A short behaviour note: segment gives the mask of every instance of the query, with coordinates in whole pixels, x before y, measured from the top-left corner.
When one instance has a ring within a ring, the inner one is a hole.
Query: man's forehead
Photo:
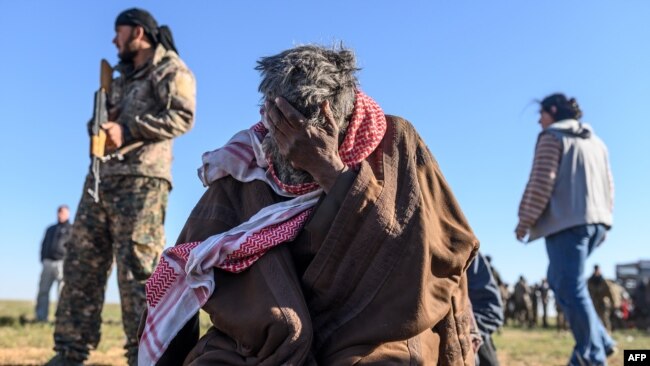
[[[125,31],[130,31],[134,27],[130,25],[116,25],[115,27],[115,31],[118,32],[122,30]]]

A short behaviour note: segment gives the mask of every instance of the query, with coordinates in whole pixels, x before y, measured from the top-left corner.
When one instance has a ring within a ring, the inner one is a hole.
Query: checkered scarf
[[[261,122],[249,129],[239,132],[221,148],[204,154],[202,158],[203,164],[199,171],[199,177],[206,186],[219,179],[229,175],[242,182],[261,180],[268,184],[278,194],[294,198],[263,208],[246,222],[225,232],[212,236],[201,242],[194,242],[177,245],[164,251],[156,269],[146,284],[147,316],[139,347],[139,365],[153,365],[158,361],[177,333],[206,302],[214,291],[214,267],[237,274],[248,268],[271,248],[281,243],[294,240],[309,217],[322,191],[316,184],[287,185],[279,181],[264,154],[261,142],[268,131]],[[374,151],[382,140],[386,130],[386,120],[382,110],[376,102],[359,90],[356,95],[353,113],[344,139],[339,149],[339,155],[345,164],[354,168]]]

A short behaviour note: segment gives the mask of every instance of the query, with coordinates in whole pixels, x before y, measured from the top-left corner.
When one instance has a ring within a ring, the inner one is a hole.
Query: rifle
[[[106,133],[100,126],[108,121],[107,98],[112,80],[112,76],[113,70],[109,63],[103,58],[100,64],[100,87],[94,94],[94,110],[91,125],[90,154],[92,162],[92,174],[94,182],[94,189],[88,188],[87,192],[91,195],[96,203],[99,202],[100,166],[105,154]]]

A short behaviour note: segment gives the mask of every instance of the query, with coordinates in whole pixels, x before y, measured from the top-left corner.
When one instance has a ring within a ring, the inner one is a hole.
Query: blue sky
[[[112,41],[114,16],[133,5],[149,9],[160,23],[171,26],[180,54],[196,75],[198,90],[195,128],[174,142],[174,186],[168,206],[166,228],[168,246],[174,242],[189,212],[204,190],[195,174],[203,152],[221,146],[232,134],[258,121],[258,75],[254,68],[256,60],[301,43],[331,44],[341,41],[355,50],[361,70],[359,77],[363,90],[378,101],[386,113],[410,119],[433,152],[483,247],[507,282],[513,282],[520,274],[537,281],[545,275],[547,260],[543,240],[524,246],[514,239],[517,206],[527,180],[538,130],[536,100],[559,90],[577,98],[588,122],[608,145],[616,187],[615,225],[604,245],[590,258],[587,269],[598,262],[607,276],[613,277],[615,264],[650,258],[648,239],[639,234],[648,222],[650,164],[648,160],[650,105],[650,2],[639,0],[615,1],[401,1],[331,1],[322,3],[303,1],[176,2],[168,1],[77,1],[41,2],[28,0],[0,2],[0,68],[3,72],[0,99],[3,138],[0,147],[0,235],[3,255],[0,264],[0,299],[34,299],[40,270],[39,249],[45,228],[54,222],[56,206],[67,202],[75,214],[88,164],[85,124],[92,112],[92,94],[98,85],[99,59],[106,58],[113,64],[117,59]],[[110,278],[107,301],[118,302],[115,278]]]

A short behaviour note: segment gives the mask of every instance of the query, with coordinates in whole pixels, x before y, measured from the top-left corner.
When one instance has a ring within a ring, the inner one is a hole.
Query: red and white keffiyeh
[[[285,185],[277,179],[264,154],[261,143],[267,131],[261,121],[249,129],[239,132],[219,149],[203,154],[203,165],[199,170],[199,177],[205,186],[228,175],[242,182],[261,180],[267,183],[277,194],[295,198],[265,207],[247,221],[228,231],[210,237],[202,242],[185,243],[165,250],[156,269],[146,284],[147,318],[139,346],[139,365],[153,365],[158,361],[173,338],[187,322],[205,303],[214,291],[214,267],[236,273],[248,268],[271,248],[281,243],[294,240],[304,225],[322,192],[318,186],[308,184],[300,187]],[[386,131],[386,120],[382,110],[376,102],[359,90],[356,95],[353,114],[344,139],[339,149],[339,155],[346,165],[353,167],[365,159],[377,148]]]

